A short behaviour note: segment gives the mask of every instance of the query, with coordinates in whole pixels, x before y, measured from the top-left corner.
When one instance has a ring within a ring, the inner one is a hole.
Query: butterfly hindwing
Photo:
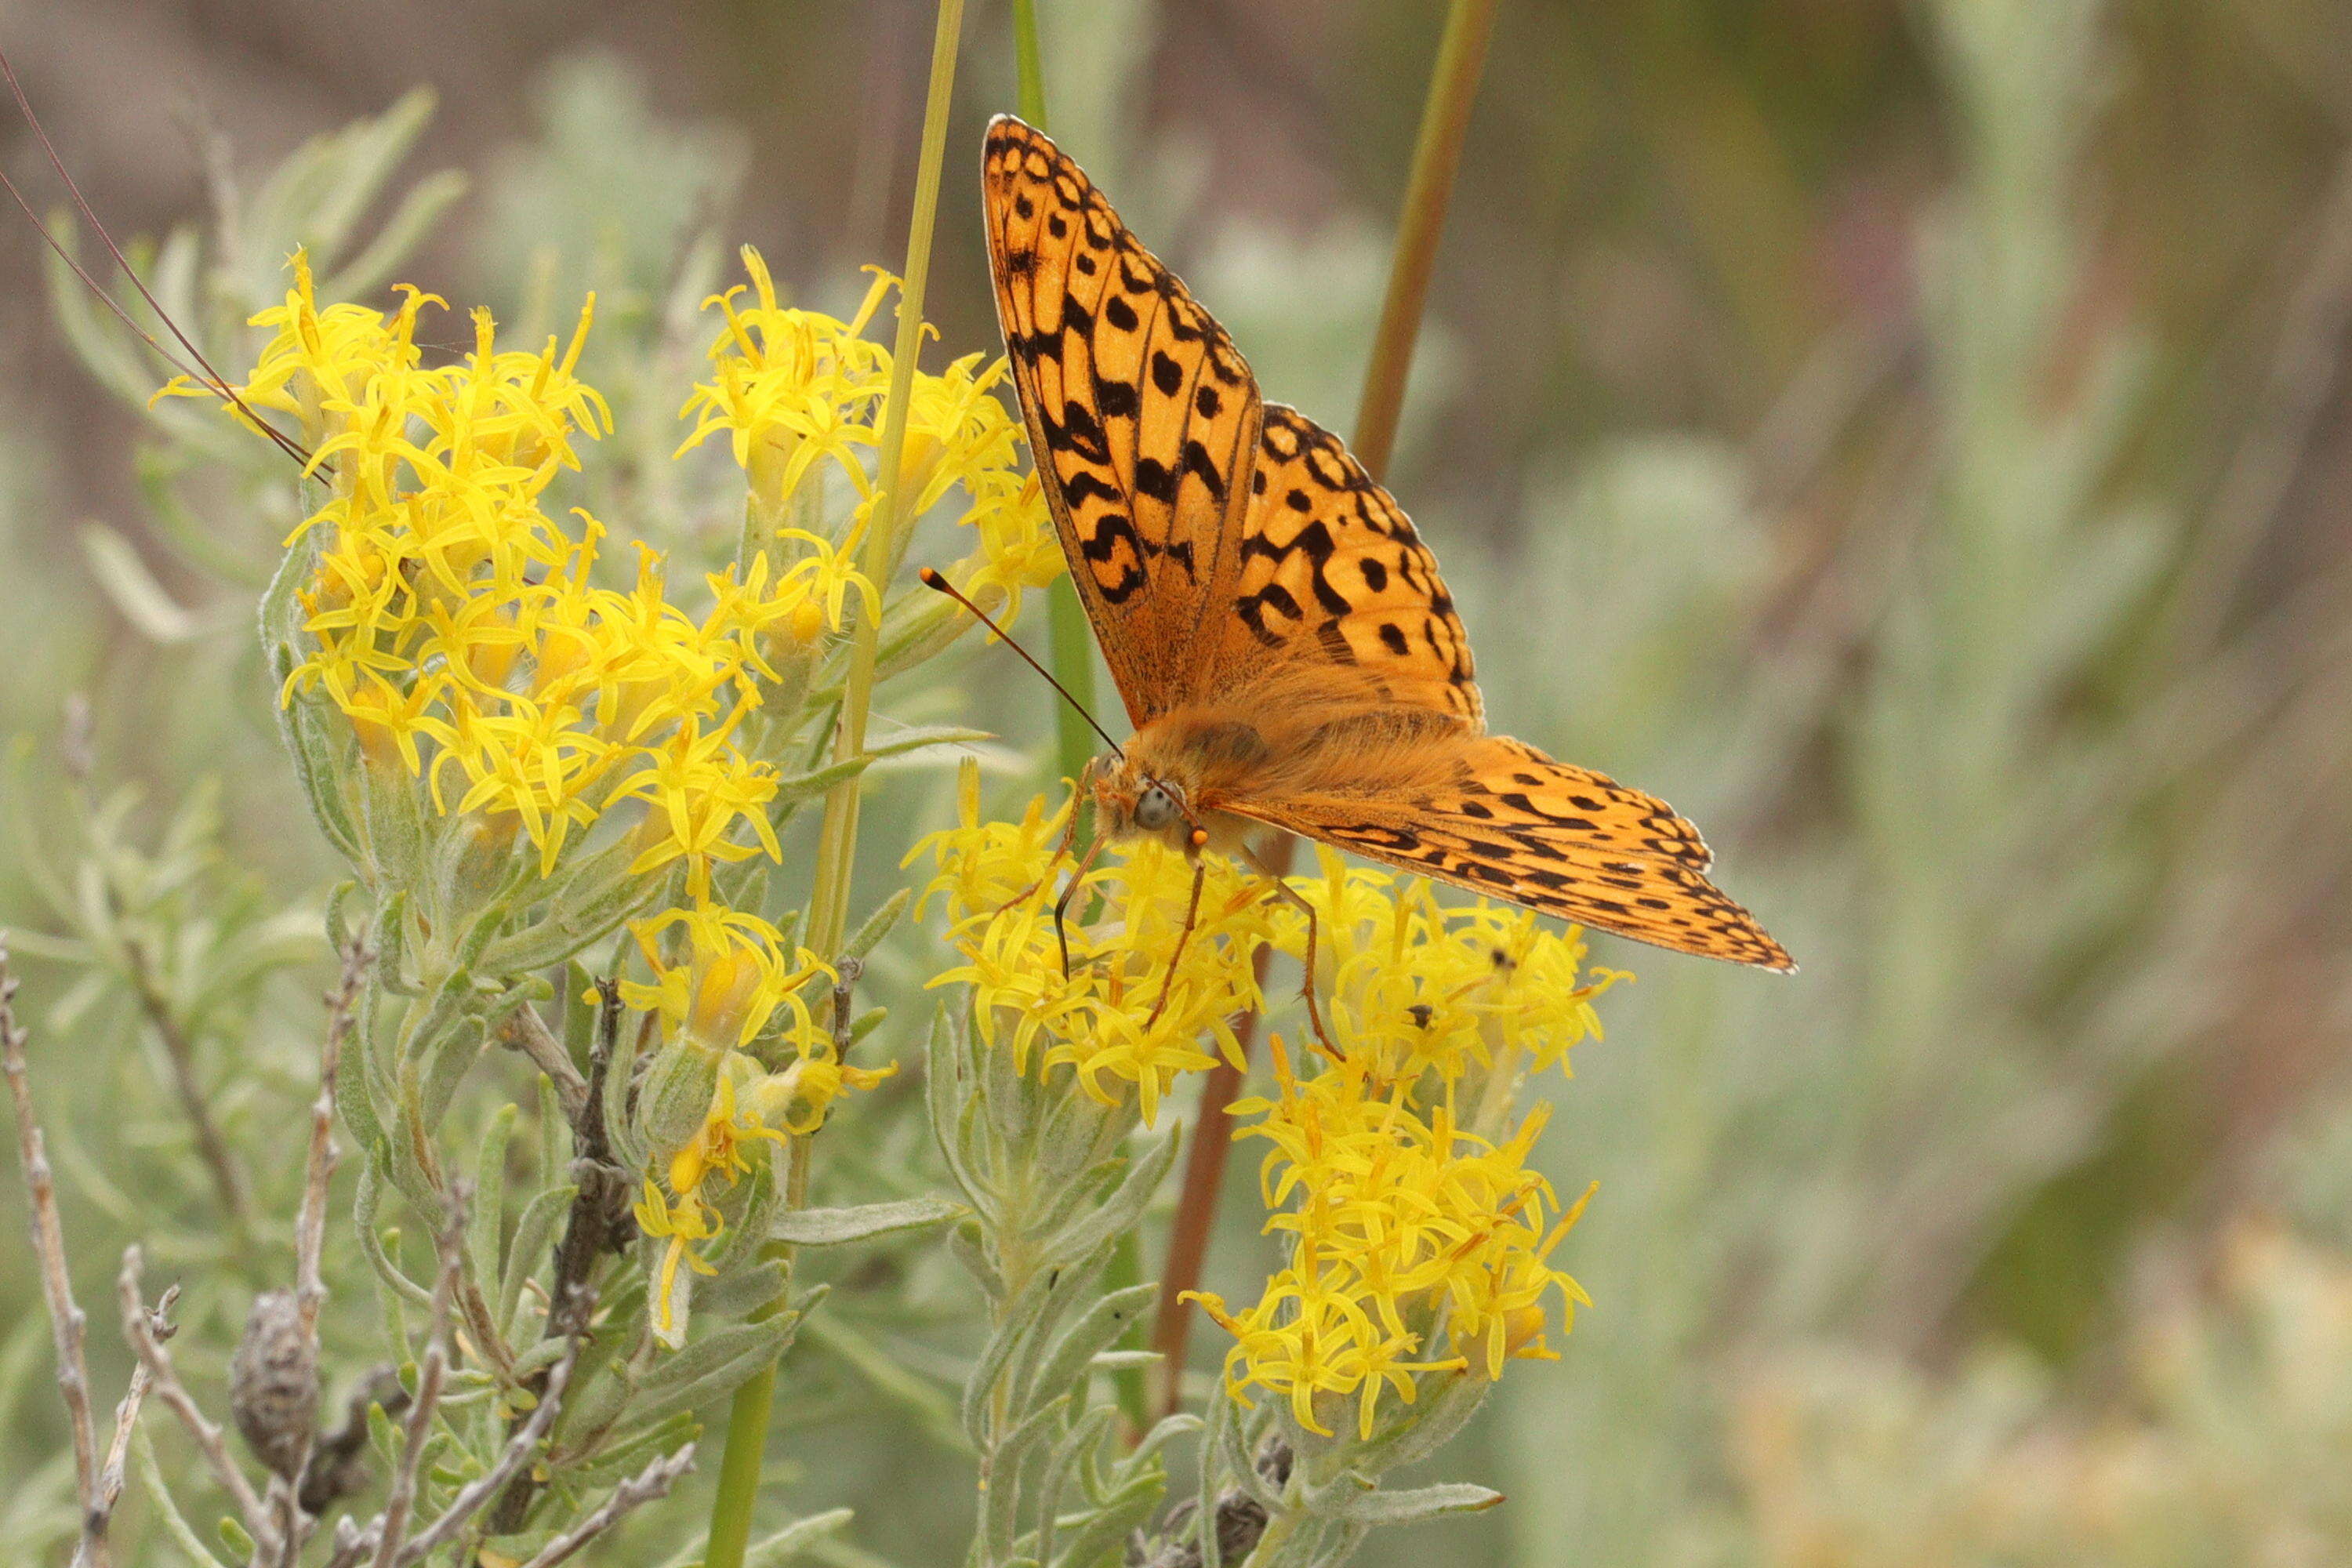
[[[1556,762],[1521,742],[1502,737],[1464,738],[1451,781],[1417,796],[1352,791],[1233,803],[1233,811],[1393,866],[1582,924],[1680,952],[1780,970],[1794,968],[1789,955],[1744,909],[1707,880],[1708,854],[1696,829],[1663,802],[1589,770]]]
[[[1222,328],[1135,238],[1078,167],[1040,133],[1007,117],[989,128],[982,182],[1001,326],[1053,513],[1076,583],[1131,719],[1139,724],[1195,693],[1209,664],[1194,638],[1220,635],[1207,621],[1220,576],[1227,575],[1263,405],[1251,373]]]
[[[1244,679],[1268,659],[1294,658],[1358,667],[1370,673],[1392,701],[1449,712],[1476,726],[1483,715],[1467,637],[1430,552],[1403,511],[1334,436],[1292,408],[1272,404],[1265,411],[1248,510],[1243,520],[1234,605],[1220,659],[1226,679]]]

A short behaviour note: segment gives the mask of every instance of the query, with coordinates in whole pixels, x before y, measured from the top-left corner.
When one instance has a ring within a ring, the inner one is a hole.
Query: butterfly
[[[1291,407],[1266,402],[1229,334],[1128,228],[1078,166],[1038,130],[1000,115],[984,138],[983,202],[999,321],[1045,493],[1079,595],[1135,730],[1129,741],[1087,771],[1106,836],[1153,835],[1185,851],[1239,847],[1258,825],[1283,830],[1511,903],[1675,951],[1787,972],[1795,964],[1751,915],[1706,879],[1711,858],[1696,829],[1659,799],[1486,730],[1468,640],[1432,553],[1404,513],[1334,436]]]

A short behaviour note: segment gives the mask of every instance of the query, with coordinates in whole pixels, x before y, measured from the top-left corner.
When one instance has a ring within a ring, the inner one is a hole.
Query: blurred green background
[[[1506,0],[1447,233],[1392,487],[1439,551],[1465,608],[1496,726],[1664,795],[1708,832],[1723,879],[1804,962],[1787,982],[1595,939],[1595,962],[1630,967],[1547,1139],[1559,1184],[1601,1192],[1561,1256],[1594,1296],[1558,1363],[1521,1366],[1441,1468],[1511,1494],[1495,1513],[1381,1542],[1375,1560],[1526,1564],[2314,1564],[2352,1561],[2352,8],[2321,0]],[[651,476],[700,345],[675,297],[748,239],[811,304],[853,302],[863,264],[900,258],[931,11],[915,4],[91,0],[0,6],[10,53],[67,160],[118,232],[163,232],[310,139],[428,86],[438,103],[400,181],[449,168],[467,180],[399,276],[527,321],[596,286],[612,331],[667,381],[615,393],[645,414],[646,470],[598,498],[608,523],[678,505]],[[1270,394],[1347,427],[1443,7],[1411,1],[1043,0],[1053,129],[1234,331]],[[315,886],[326,869],[276,755],[235,589],[161,547],[138,484],[141,416],[92,380],[51,321],[35,236],[0,223],[0,729],[56,751],[66,693],[91,700],[99,773],[168,805],[217,774],[231,860],[279,886]],[[794,1447],[809,1506],[858,1500],[900,1562],[944,1561],[965,1506],[952,1458],[852,1399],[869,1430]],[[984,117],[1013,103],[1008,5],[973,4],[931,298],[948,353],[995,348],[971,168]],[[56,1454],[29,1279],[0,1270],[0,1428],[15,1471]],[[974,696],[924,692],[908,719],[968,708],[1045,763],[1048,710],[993,664],[966,659]],[[44,1072],[101,1166],[109,1106],[55,1056]],[[1231,1215],[1212,1281],[1246,1289],[1255,1216]],[[246,559],[263,557],[283,518],[196,520]],[[135,1228],[82,1184],[68,1218],[100,1237]],[[34,919],[15,856],[0,870],[0,919]],[[37,151],[12,123],[0,159],[39,191]],[[895,807],[910,828],[940,809],[936,787]]]

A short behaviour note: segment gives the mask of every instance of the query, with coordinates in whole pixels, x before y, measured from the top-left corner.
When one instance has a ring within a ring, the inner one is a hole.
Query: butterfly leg
[[[1084,884],[1084,879],[1107,841],[1098,834],[1075,867],[1069,882],[1054,905],[1054,921],[1059,950],[1064,981],[1068,980],[1071,967],[1066,923],[1066,910]]]
[[[1317,978],[1319,920],[1312,905],[1288,885],[1287,879],[1265,862],[1255,847],[1244,844],[1244,852],[1255,868],[1267,879],[1268,890],[1296,907],[1304,914],[1307,922],[1303,961],[1302,994],[1316,1039],[1326,1056],[1336,1062],[1342,1056],[1323,1020],[1317,998]]]
[[[1186,946],[1195,927],[1205,879],[1205,863],[1195,855],[1193,861],[1193,873],[1186,914],[1165,974],[1160,993],[1144,1026],[1147,1032],[1156,1024],[1169,1004],[1177,970]]]
[[[1001,914],[1005,910],[1026,902],[1051,880],[1055,868],[1073,854],[1078,831],[1083,804],[1088,795],[1099,757],[1088,761],[1076,783],[1069,816],[1060,842],[1049,861],[1046,872],[1021,891],[998,906],[995,912]],[[1094,853],[1091,849],[1087,858],[1090,861]],[[1095,845],[1099,848],[1100,839],[1098,835]]]

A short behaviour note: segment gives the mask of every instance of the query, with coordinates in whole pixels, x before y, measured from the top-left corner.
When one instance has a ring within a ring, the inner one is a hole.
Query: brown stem
[[[1371,478],[1379,482],[1388,467],[1450,195],[1493,26],[1497,0],[1454,0],[1433,68],[1404,199],[1388,287],[1361,395],[1352,449]]]
[[[1255,1011],[1244,1014],[1235,1025],[1235,1053],[1241,1065],[1220,1058],[1204,1083],[1163,1268],[1150,1348],[1159,1353],[1156,1416],[1175,1413],[1181,1405],[1181,1379],[1193,1308],[1182,1296],[1199,1288],[1230,1147],[1231,1120],[1227,1108],[1238,1095],[1261,1016]],[[1278,879],[1288,875],[1295,858],[1297,839],[1286,834],[1261,854],[1265,869]],[[1274,949],[1265,944],[1255,952],[1253,964],[1256,985],[1262,994]]]
[[[13,1003],[16,982],[7,970],[5,946],[0,944],[0,1058],[15,1106],[18,1144],[30,1211],[31,1228],[51,1325],[58,1385],[68,1414],[84,1529],[75,1560],[100,1564],[108,1562],[104,1536],[107,1511],[100,1507],[100,1476],[84,1348],[87,1318],[72,1294],[53,1176],[30,1094],[26,1051],[26,1033],[15,1020]]]
[[[587,1077],[583,1084],[572,1122],[574,1151],[572,1173],[578,1187],[563,1234],[555,1249],[547,1321],[547,1335],[578,1340],[587,1332],[596,1297],[593,1273],[607,1252],[625,1253],[637,1235],[631,1215],[629,1174],[614,1162],[604,1111],[606,1084],[622,1018],[617,984],[608,977],[597,983],[599,1012]],[[513,1475],[490,1513],[488,1533],[504,1535],[523,1529],[538,1494],[538,1483],[527,1468]],[[550,1391],[549,1373],[541,1372],[523,1384],[543,1404]],[[519,1415],[509,1421],[509,1431],[519,1430],[526,1418]]]
[[[174,1089],[192,1130],[199,1153],[230,1225],[248,1253],[254,1232],[245,1188],[227,1143],[215,1122],[197,1076],[194,1043],[157,983],[146,950],[137,939],[126,933],[121,941],[125,964],[140,1010],[161,1040],[170,1066]]]

